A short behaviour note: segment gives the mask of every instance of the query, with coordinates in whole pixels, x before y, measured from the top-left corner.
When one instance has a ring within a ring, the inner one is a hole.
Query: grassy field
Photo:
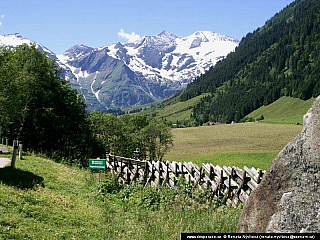
[[[284,124],[248,123],[234,124],[198,127],[173,129],[174,145],[170,151],[165,155],[164,159],[172,161],[191,161],[198,164],[205,163],[211,163],[221,165],[242,167],[245,165],[249,167],[254,167],[263,169],[267,169],[273,159],[287,143],[291,141],[302,129],[302,125]]]
[[[221,206],[216,202],[205,201],[204,195],[200,192],[196,193],[191,197],[187,195],[185,190],[162,188],[120,187],[109,177],[103,182],[97,183],[95,176],[87,170],[56,163],[45,158],[30,155],[25,157],[25,160],[18,160],[16,164],[18,170],[0,169],[0,239],[156,239],[180,239],[180,232],[235,232],[241,208],[230,208]]]
[[[315,100],[315,97],[305,101],[300,99],[288,97],[282,97],[276,101],[266,106],[263,106],[246,116],[254,119],[258,118],[263,114],[264,118],[263,122],[274,123],[280,123],[297,124],[295,123],[303,124],[303,115],[311,108],[312,104]]]
[[[174,104],[165,107],[158,112],[158,117],[162,118],[166,118],[167,120],[172,122],[189,120],[192,111],[192,107],[197,103],[201,100],[200,99],[207,95],[208,94],[204,94],[199,96],[198,96],[187,101],[183,102],[178,102]]]
[[[173,123],[176,123],[177,121],[182,122],[186,121],[189,122],[191,121],[190,116],[192,111],[192,107],[200,101],[200,99],[208,95],[207,93],[193,98],[184,102],[176,102],[172,103],[172,101],[157,102],[159,103],[157,104],[150,104],[144,105],[145,109],[145,110],[142,111],[143,114],[153,116],[164,119]],[[152,107],[150,106],[155,105]]]

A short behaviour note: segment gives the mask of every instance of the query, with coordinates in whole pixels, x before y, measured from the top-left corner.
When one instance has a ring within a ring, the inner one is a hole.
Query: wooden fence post
[[[262,179],[263,173],[261,169],[258,169],[258,175],[257,184],[261,184],[260,183]]]
[[[175,176],[173,180],[175,186],[177,184],[178,180],[178,175],[177,164],[175,161],[174,166],[174,176]]]
[[[241,189],[244,189],[245,182],[246,176],[246,171],[243,171],[242,175],[241,179],[242,177],[242,180],[240,184],[238,189],[237,190],[235,194],[236,197],[240,200],[239,196],[240,196]]]
[[[159,162],[159,180],[158,184],[161,185],[162,185],[163,179],[162,174],[163,176],[163,171],[161,162]]]
[[[212,180],[214,179],[214,170],[212,165],[210,165],[210,168],[209,179]]]
[[[126,177],[126,183],[129,184],[130,184],[130,174],[131,176],[129,166],[127,166]]]
[[[145,163],[144,176],[143,175],[144,179],[144,186],[147,182],[148,176],[149,165],[147,161]]]
[[[229,198],[229,197],[231,193],[231,189],[232,191],[231,186],[231,181],[233,174],[233,169],[232,167],[230,175],[228,179],[227,186],[227,191],[224,196],[223,199],[223,203],[226,203],[228,198]]]
[[[166,170],[167,168],[166,175],[166,183],[169,184],[169,162],[167,162],[166,165]]]
[[[218,195],[219,197],[221,192],[222,194],[224,182],[223,177],[223,171],[221,168],[220,175],[220,179],[218,187]]]
[[[19,160],[23,160],[22,159],[23,145],[21,141],[19,144]]]
[[[137,162],[136,164],[136,168],[134,168],[134,167],[133,165],[133,169],[135,169],[135,170],[134,174],[132,178],[133,183],[135,180],[139,175],[139,166]]]
[[[15,167],[16,157],[18,149],[18,146],[14,145],[13,153],[12,158],[11,165],[11,169],[14,169]]]

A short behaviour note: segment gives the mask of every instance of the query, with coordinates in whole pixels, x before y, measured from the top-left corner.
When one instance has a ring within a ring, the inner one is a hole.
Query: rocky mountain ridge
[[[176,91],[181,89],[194,79],[203,73],[237,47],[238,41],[227,36],[207,31],[199,31],[187,37],[179,37],[166,31],[164,31],[155,36],[145,36],[134,42],[125,44],[119,42],[111,45],[98,48],[92,48],[81,44],[74,46],[61,55],[57,55],[37,42],[29,40],[18,34],[0,36],[0,46],[16,46],[24,43],[35,44],[38,49],[44,52],[50,57],[54,59],[62,70],[62,77],[69,81],[83,96],[88,105],[88,110],[104,110],[112,108],[125,108],[148,103],[168,97]]]

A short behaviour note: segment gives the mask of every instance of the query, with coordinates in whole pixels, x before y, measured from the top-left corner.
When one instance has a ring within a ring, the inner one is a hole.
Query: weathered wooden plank
[[[210,173],[210,165],[208,164],[202,163],[202,167],[209,175]]]
[[[205,175],[204,177],[204,181],[209,182],[210,182],[211,187],[212,191],[216,192],[214,191],[216,191],[218,186],[216,182],[211,180],[208,176]]]
[[[243,191],[242,190],[239,196],[240,201],[244,203],[247,201],[248,197],[248,195]]]
[[[232,168],[224,165],[223,167],[222,167],[225,172],[229,175],[231,175],[231,170]]]
[[[252,170],[245,166],[244,165],[244,169],[248,174],[251,178],[252,179],[256,181],[255,179],[255,175],[252,171]]]
[[[264,174],[262,170],[260,169],[258,169],[258,177],[257,184],[261,184],[260,183]]]
[[[224,185],[228,187],[235,188],[239,188],[239,186],[233,179],[228,176],[226,180],[224,180]]]
[[[118,172],[119,180],[128,183],[132,183],[136,181],[143,180],[145,185],[149,184],[154,187],[160,185],[174,186],[177,182],[178,176],[182,174],[184,180],[191,182],[198,188],[203,189],[210,189],[213,194],[223,195],[224,199],[227,204],[237,205],[239,201],[245,202],[249,195],[258,185],[265,171],[259,169],[244,167],[244,170],[237,167],[224,166],[222,167],[213,165],[208,163],[204,164],[200,167],[192,162],[166,162],[154,161],[150,162],[116,156],[108,154],[107,158],[106,168]]]
[[[131,178],[131,182],[134,182],[138,177],[139,179],[139,169],[138,165],[134,165],[133,168],[133,173]]]
[[[194,170],[192,166],[190,166],[190,164],[185,162],[184,165],[185,169],[188,173],[189,174],[192,176],[194,176]]]
[[[117,161],[121,161],[122,160],[124,162],[129,162],[134,163],[140,165],[144,165],[146,161],[142,160],[127,158],[122,157],[114,155],[109,154],[108,157],[109,155],[109,159],[112,158],[113,158]]]
[[[258,184],[254,181],[251,179],[247,184],[252,191],[256,189],[258,186]]]
[[[189,165],[193,167],[194,170],[199,172],[200,171],[200,167],[198,165],[191,162],[188,162]]]
[[[223,173],[223,169],[218,165],[217,164],[214,168],[214,172],[216,176],[217,175],[219,179],[223,178],[223,174],[221,176],[221,171]]]
[[[173,163],[170,163],[169,161],[168,165],[169,169],[169,173],[170,172],[174,173],[175,171],[175,169]]]
[[[243,173],[244,171],[241,169],[237,167],[234,167],[236,175],[237,175],[237,177],[241,179],[242,181],[243,179],[242,180]]]

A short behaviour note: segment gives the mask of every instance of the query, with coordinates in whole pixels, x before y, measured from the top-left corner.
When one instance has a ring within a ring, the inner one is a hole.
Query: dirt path
[[[0,153],[8,153],[8,151],[7,147],[0,146]]]
[[[10,165],[11,161],[9,158],[0,158],[0,168],[4,168],[6,166]]]
[[[0,156],[0,168],[4,168],[4,167],[9,165],[11,162],[12,161],[8,158],[1,158]],[[8,151],[6,147],[0,146],[0,153],[8,153]]]

